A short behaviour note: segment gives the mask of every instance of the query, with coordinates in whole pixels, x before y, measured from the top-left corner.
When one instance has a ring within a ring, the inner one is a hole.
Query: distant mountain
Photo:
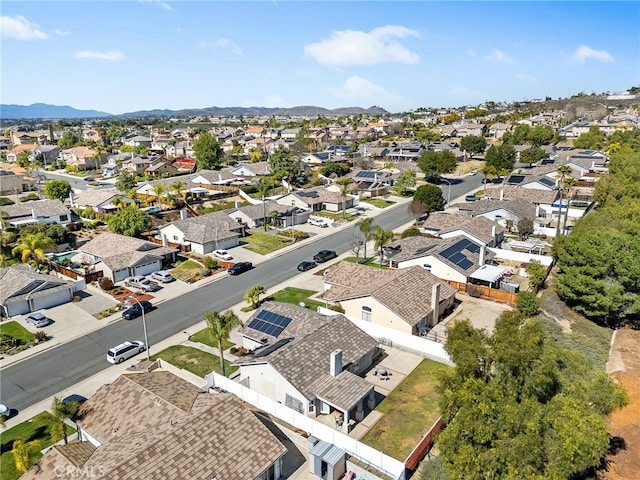
[[[38,103],[27,106],[10,104],[4,104],[0,105],[0,119],[67,119],[90,118],[99,118],[112,116],[112,114],[104,112],[92,110],[79,110],[69,106],[59,106],[41,103]]]
[[[328,115],[352,115],[356,114],[373,115],[384,115],[390,113],[381,107],[373,106],[366,109],[359,107],[346,107],[330,110],[325,108],[313,106],[301,106],[289,108],[243,107],[210,107],[199,109],[187,109],[177,110],[159,109],[131,112],[120,115],[115,115],[104,112],[92,110],[80,110],[67,106],[59,106],[40,103],[36,103],[28,106],[0,104],[0,119],[74,119],[114,117],[174,117],[179,118],[199,116],[217,116],[221,117],[242,116],[250,117],[257,116],[305,116]]]

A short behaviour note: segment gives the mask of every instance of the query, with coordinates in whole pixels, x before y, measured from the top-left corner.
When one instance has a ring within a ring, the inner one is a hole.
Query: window
[[[313,413],[315,410],[315,402],[313,401],[309,401],[308,408],[309,413]]]
[[[432,268],[430,264],[423,264],[422,267],[423,268],[428,271],[431,271],[431,267]]]
[[[60,221],[63,222],[68,221],[68,215],[61,215],[60,217]]]
[[[286,394],[285,401],[285,405],[290,408],[291,408],[300,413],[304,413],[303,410],[302,402],[299,400]]]
[[[372,312],[371,308],[367,306],[363,306],[362,309],[362,320],[370,322],[371,320],[371,312]]]

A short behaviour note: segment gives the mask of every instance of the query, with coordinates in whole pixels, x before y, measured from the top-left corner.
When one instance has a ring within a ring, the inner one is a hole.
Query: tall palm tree
[[[497,173],[496,168],[493,166],[484,164],[479,170],[484,176],[483,190],[485,195],[486,195],[486,189],[487,181],[492,179]]]
[[[349,185],[355,181],[351,178],[343,177],[336,182],[340,185],[340,194],[342,198],[342,213],[343,221],[346,217],[346,200],[348,195],[350,191]]]
[[[560,236],[561,231],[560,228],[562,212],[563,204],[563,198],[565,186],[565,179],[571,172],[571,168],[567,165],[562,165],[557,169],[559,180],[559,189],[560,193],[559,210],[557,222],[556,233],[556,239]],[[567,207],[567,211],[566,215],[568,215],[568,204]]]
[[[378,249],[380,258],[380,263],[382,266],[383,260],[383,247],[393,239],[394,235],[392,231],[385,230],[378,226],[374,232],[374,236],[375,248]]]
[[[78,402],[64,402],[60,397],[54,396],[51,407],[53,419],[52,432],[54,438],[63,438],[65,445],[68,443],[68,439],[66,429],[66,420],[74,417],[79,409],[80,405]]]
[[[45,259],[44,249],[57,246],[56,245],[55,241],[40,231],[39,233],[29,234],[19,238],[17,245],[12,249],[12,256],[20,255],[22,263],[27,263],[29,259],[33,259],[35,262],[37,270],[41,261]]]
[[[174,197],[181,196],[186,205],[186,191],[183,195],[183,192],[186,188],[186,184],[180,180],[176,180],[169,185],[169,189],[173,195]]]
[[[267,223],[266,219],[267,217],[266,210],[266,206],[265,199],[271,188],[271,184],[266,179],[262,178],[256,183],[257,189],[260,194],[263,206],[263,220],[264,230],[267,231]]]
[[[158,183],[153,186],[153,191],[156,196],[158,202],[161,207],[162,205],[162,196],[165,191],[165,186],[162,184]]]
[[[241,322],[237,315],[231,310],[221,313],[214,311],[203,314],[203,317],[210,331],[212,336],[218,343],[218,347],[220,355],[220,366],[221,374],[225,377],[225,372],[223,350],[223,341],[228,340],[232,330],[241,325]]]
[[[360,231],[363,235],[364,239],[364,259],[366,264],[367,258],[367,242],[372,239],[372,236],[375,229],[373,222],[373,218],[369,217],[365,217],[367,218],[362,218],[358,221],[356,225]]]

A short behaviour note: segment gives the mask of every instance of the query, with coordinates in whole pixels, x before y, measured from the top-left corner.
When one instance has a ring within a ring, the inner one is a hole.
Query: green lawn
[[[4,323],[0,324],[0,334],[8,335],[18,340],[21,344],[25,344],[35,339],[35,335],[24,328],[18,322],[14,321]]]
[[[341,223],[344,222],[348,222],[359,219],[359,217],[352,215],[347,212],[343,219],[343,212],[333,212],[321,211],[319,212],[315,212],[314,215],[317,216],[328,218]]]
[[[0,471],[3,480],[17,480],[22,475],[16,470],[14,457],[11,451],[14,441],[21,440],[26,443],[30,441],[37,440],[41,441],[38,451],[30,457],[30,465],[34,464],[42,457],[41,450],[55,443],[50,436],[52,415],[48,412],[42,412],[31,419],[6,430],[0,432]],[[71,427],[67,425],[67,434],[70,435],[76,431]]]
[[[344,262],[345,261],[353,263],[357,263],[364,265],[382,269],[386,269],[389,268],[385,265],[381,265],[378,261],[378,256],[369,257],[364,261],[363,257],[358,257],[356,262],[356,257],[348,257],[344,258]]]
[[[364,202],[369,203],[379,208],[385,208],[392,205],[396,203],[396,202],[379,198],[369,198],[367,199],[363,199],[360,201]]]
[[[203,351],[198,349],[181,345],[168,347],[168,348],[151,357],[152,361],[160,358],[179,368],[186,370],[202,378],[206,375],[213,371],[220,373],[220,361],[218,356]],[[228,376],[240,367],[235,366],[231,366],[229,362],[225,359],[225,374]]]
[[[180,264],[169,272],[176,278],[183,281],[186,281],[194,275],[200,272],[204,268],[204,266],[193,260],[189,259]]]
[[[425,359],[415,368],[411,374],[382,401],[375,409],[384,414],[360,441],[383,452],[403,462],[440,415],[438,403],[438,396],[435,389],[437,382],[437,372],[452,368],[441,363]]]
[[[204,329],[199,331],[189,337],[189,341],[197,342],[213,347],[218,348],[218,342],[213,337],[209,328]],[[223,350],[226,350],[235,345],[229,341],[223,340]]]
[[[303,301],[307,307],[316,312],[318,306],[322,306],[325,304],[316,300],[311,300],[309,297],[319,293],[312,290],[308,290],[291,287],[287,287],[266,298],[265,300],[269,300],[298,305]]]
[[[247,236],[241,238],[241,242],[247,243],[244,246],[246,249],[262,255],[266,255],[291,244],[291,241],[281,236],[274,235],[256,230],[251,230]]]

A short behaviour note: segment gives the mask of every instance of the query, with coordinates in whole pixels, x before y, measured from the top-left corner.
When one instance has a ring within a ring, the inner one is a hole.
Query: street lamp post
[[[139,300],[133,296],[130,296],[127,298],[131,299],[137,303],[141,309],[142,315],[143,328],[146,347],[146,350],[147,360],[150,360],[150,346],[148,340],[146,321],[144,308],[143,307]]]
[[[450,201],[451,186],[451,182],[450,181],[446,179],[441,177],[441,180],[447,183],[448,185],[447,203],[446,206],[449,207]]]
[[[291,201],[292,209],[291,225],[292,239],[292,243],[295,243],[294,221],[295,205],[295,201],[293,200]]]

